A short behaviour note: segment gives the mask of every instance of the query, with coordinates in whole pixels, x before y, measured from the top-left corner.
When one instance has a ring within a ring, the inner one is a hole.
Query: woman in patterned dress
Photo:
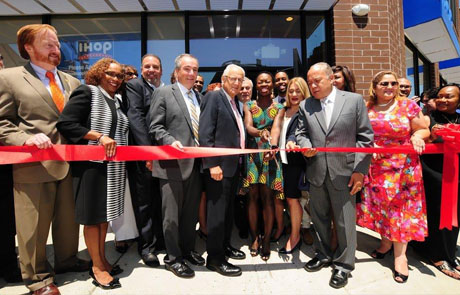
[[[105,240],[109,222],[123,215],[126,173],[125,162],[87,161],[89,162],[72,162],[71,166],[74,185],[76,218],[77,222],[84,225],[84,238],[93,263],[90,269],[90,275],[93,279],[93,284],[104,289],[112,289],[121,287],[119,279],[112,277],[124,271],[117,265],[111,265],[105,256]],[[113,59],[103,58],[97,62],[90,68],[85,77],[86,85],[82,85],[74,90],[59,119],[57,126],[60,133],[71,143],[86,145],[103,145],[107,158],[115,156],[117,145],[127,145],[128,119],[116,94],[119,90],[124,78],[121,65]]]
[[[270,154],[257,153],[248,155],[247,166],[247,176],[243,181],[243,187],[249,187],[248,216],[250,230],[253,240],[250,246],[250,253],[253,257],[257,255],[261,243],[261,258],[266,262],[270,256],[270,237],[274,220],[274,198],[284,198],[283,191],[283,181],[281,171],[281,162],[276,158],[270,160]],[[269,141],[271,128],[275,119],[279,114],[284,105],[273,102],[271,95],[273,88],[273,76],[267,72],[262,72],[256,77],[257,100],[248,102],[244,105],[245,119],[245,125],[248,133],[247,148],[258,149],[269,149],[270,145]],[[259,199],[262,200],[264,225],[264,231],[262,244],[258,236]]]
[[[372,252],[371,256],[376,259],[382,259],[393,247],[394,255],[394,280],[399,283],[407,282],[408,275],[408,267],[406,255],[407,243],[412,240],[423,240],[427,234],[427,228],[425,198],[422,176],[422,170],[418,154],[374,154],[368,174],[365,178],[361,204],[357,208],[358,224],[377,232],[382,236],[380,247]],[[383,71],[375,75],[370,85],[370,99],[368,103],[368,113],[374,131],[375,145],[381,147],[391,147],[411,144],[416,152],[420,154],[424,150],[425,142],[429,137],[430,133],[423,115],[419,106],[409,99],[400,96],[396,73],[389,71]]]

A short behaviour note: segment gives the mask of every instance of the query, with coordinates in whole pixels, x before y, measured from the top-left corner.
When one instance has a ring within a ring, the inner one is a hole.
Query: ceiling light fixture
[[[290,16],[288,18],[287,16],[285,20],[288,22],[289,22],[293,21],[294,18]]]

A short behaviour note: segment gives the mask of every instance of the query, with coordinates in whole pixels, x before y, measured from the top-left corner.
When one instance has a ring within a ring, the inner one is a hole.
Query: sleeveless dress
[[[266,184],[270,189],[274,190],[277,198],[284,199],[283,188],[283,181],[281,167],[282,164],[278,153],[276,157],[276,160],[264,161],[262,152],[255,154],[249,154],[247,158],[247,175],[245,179],[243,179],[243,188],[247,188],[252,184]],[[270,130],[274,120],[279,111],[283,108],[284,105],[274,102],[266,109],[264,110],[258,106],[256,101],[248,101],[247,105],[252,115],[253,121],[253,126],[259,130],[265,129]],[[269,149],[271,145],[267,142],[263,143],[259,137],[248,136],[247,148],[252,149]]]
[[[422,169],[419,157],[415,154],[383,154],[381,159],[372,159],[368,176],[365,177],[361,204],[357,205],[357,224],[375,231],[391,241],[407,243],[412,240],[423,241],[427,233],[427,221],[424,189],[422,175]],[[408,99],[397,100],[393,107],[386,112],[376,112],[372,106],[368,112],[374,132],[375,144],[382,147],[388,147],[404,145],[410,145],[411,129],[410,122],[420,111],[420,107],[414,102]]]

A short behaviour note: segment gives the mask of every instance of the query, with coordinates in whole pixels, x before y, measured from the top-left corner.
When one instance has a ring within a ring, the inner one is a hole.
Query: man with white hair
[[[241,276],[241,269],[226,261],[226,257],[234,259],[245,259],[245,254],[241,251],[234,248],[230,245],[230,240],[233,223],[233,199],[237,192],[240,164],[240,155],[217,157],[202,158],[207,199],[207,223],[208,228],[207,247],[207,268],[226,276]],[[227,66],[221,78],[222,88],[218,91],[208,92],[203,99],[201,106],[199,137],[201,147],[210,147],[244,148],[246,136],[242,116],[237,106],[238,102],[237,96],[240,92],[245,73],[241,67],[232,64]]]

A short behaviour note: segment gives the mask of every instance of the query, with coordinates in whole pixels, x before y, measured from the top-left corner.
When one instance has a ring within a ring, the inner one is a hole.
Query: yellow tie
[[[188,102],[190,106],[191,114],[192,128],[194,136],[194,140],[197,146],[199,146],[199,136],[198,132],[199,128],[199,119],[198,115],[196,111],[196,107],[193,102],[192,92],[190,90],[187,92],[187,96],[189,100]]]
[[[64,107],[64,96],[55,79],[54,73],[48,71],[47,73],[46,71],[46,77],[49,79],[50,83],[49,83],[53,101],[60,112],[62,112],[62,111]]]

